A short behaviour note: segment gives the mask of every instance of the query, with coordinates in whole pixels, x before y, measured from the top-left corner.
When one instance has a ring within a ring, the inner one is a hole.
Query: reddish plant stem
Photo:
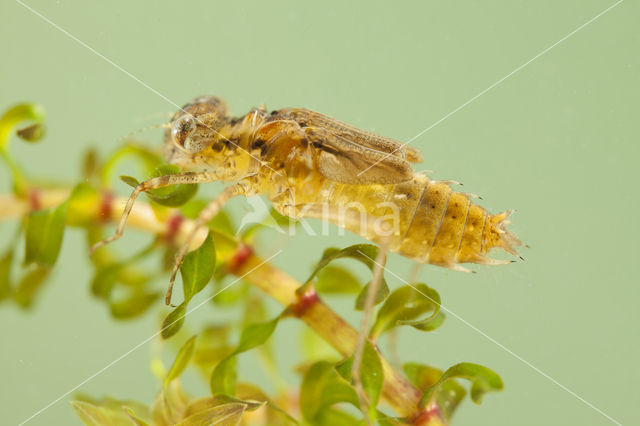
[[[357,347],[358,332],[322,301],[313,289],[300,295],[295,292],[302,284],[279,269],[255,255],[250,247],[236,242],[236,251],[230,258],[218,260],[230,262],[229,272],[237,276],[243,276],[243,279],[263,291],[281,304],[292,308],[292,314],[312,328],[316,333],[345,357],[351,356]],[[418,408],[421,392],[414,386],[381,355],[380,357],[385,378],[382,391],[382,396],[398,415],[418,420],[415,424],[422,424],[422,414]],[[174,234],[174,244],[182,244],[194,225],[193,221],[185,219],[180,221],[176,230],[172,229],[176,224],[171,225],[158,219],[148,204],[137,202],[129,217],[127,226],[157,235],[164,235],[169,228]],[[29,201],[10,195],[0,196],[0,220],[21,217],[33,208]],[[67,217],[69,224],[87,223],[92,220],[101,223],[101,212],[100,197],[96,197],[96,207],[70,209],[76,217]],[[70,190],[39,190],[39,207],[45,208],[53,207],[68,199]],[[109,220],[115,222],[119,220],[126,200],[117,198],[110,201]],[[203,230],[196,238],[198,245],[204,240],[207,231]]]
[[[237,271],[236,275],[242,275],[249,272],[243,279],[259,288],[284,305],[291,306],[293,312],[298,312],[297,317],[311,327],[317,334],[331,345],[342,355],[346,357],[351,356],[356,348],[358,337],[358,332],[325,304],[321,300],[314,291],[304,293],[298,298],[296,291],[301,284],[287,274],[268,263],[259,266],[263,260],[254,255]],[[382,391],[383,398],[389,403],[400,416],[415,416],[418,410],[417,406],[420,398],[421,392],[416,388],[381,355],[381,360],[385,378]]]

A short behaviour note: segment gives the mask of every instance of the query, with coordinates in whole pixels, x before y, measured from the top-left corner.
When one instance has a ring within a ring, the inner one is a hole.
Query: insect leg
[[[173,287],[177,273],[190,246],[199,231],[211,220],[219,213],[224,204],[232,198],[239,195],[243,195],[247,193],[247,186],[241,182],[224,189],[219,195],[205,206],[200,212],[196,220],[193,228],[180,248],[177,254],[173,270],[171,275],[169,287],[166,294],[165,299],[166,304],[170,305]]]
[[[128,217],[134,205],[137,196],[142,192],[153,189],[165,187],[177,184],[190,184],[206,182],[210,182],[219,179],[215,173],[205,172],[197,173],[189,172],[189,173],[160,176],[150,179],[139,184],[134,190],[130,196],[124,209],[116,231],[114,235],[96,243],[90,249],[90,256],[99,248],[120,238],[124,231]]]

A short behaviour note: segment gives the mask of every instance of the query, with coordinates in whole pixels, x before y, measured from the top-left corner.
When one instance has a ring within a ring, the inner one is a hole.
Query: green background
[[[456,273],[427,265],[420,278],[440,292],[444,306],[468,323],[449,315],[445,326],[432,335],[404,329],[400,335],[400,358],[445,367],[466,360],[494,368],[505,381],[505,392],[487,396],[481,407],[466,401],[453,420],[457,425],[605,425],[613,423],[552,381],[556,381],[623,424],[638,424],[637,391],[640,360],[637,265],[640,230],[637,124],[640,94],[640,9],[636,1],[626,0],[431,129],[411,144],[420,149],[435,178],[461,180],[464,190],[482,195],[484,206],[495,212],[516,207],[512,228],[530,247],[521,251],[526,261],[503,267],[475,267],[477,274]],[[239,114],[264,102],[268,108],[304,106],[405,141],[438,121],[613,4],[610,0],[546,1],[364,2],[139,2],[29,1],[30,6],[180,106],[199,94],[218,94]],[[0,108],[24,100],[37,101],[47,109],[48,138],[39,145],[12,144],[14,155],[32,174],[71,181],[78,177],[81,156],[90,145],[107,155],[129,132],[161,121],[177,108],[17,3],[3,0],[0,6]],[[3,424],[18,424],[156,331],[158,317],[152,313],[136,321],[114,322],[103,305],[89,295],[91,272],[82,235],[73,229],[67,233],[56,274],[29,313],[5,302],[0,308],[1,347],[0,352],[0,411]],[[151,401],[159,386],[147,367],[156,343],[147,344],[81,387],[82,392]],[[355,236],[337,237],[334,232],[329,237],[296,236],[280,242],[284,251],[274,262],[301,280],[325,247],[362,241]],[[288,320],[275,332],[281,369],[292,384],[298,379],[291,367],[298,359],[299,326]],[[78,424],[66,397],[31,421],[32,425]],[[241,374],[265,383],[265,377],[248,356],[241,359]],[[194,314],[193,322],[237,314],[207,307]],[[392,255],[390,269],[407,278],[412,264]],[[331,304],[355,322],[350,299],[328,299]],[[129,232],[119,247],[145,242],[147,238]],[[161,143],[158,131],[139,136],[151,145]],[[246,200],[232,203],[238,216],[248,210]],[[0,224],[3,242],[13,231],[13,225]],[[1,169],[2,191],[9,191],[7,172]],[[207,392],[194,379],[193,392]],[[402,283],[388,275],[393,288]],[[264,244],[264,255],[274,248]]]

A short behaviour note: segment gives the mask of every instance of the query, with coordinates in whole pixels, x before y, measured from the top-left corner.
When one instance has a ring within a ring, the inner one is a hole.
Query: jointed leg
[[[142,192],[153,189],[165,187],[177,184],[189,184],[216,181],[218,178],[216,174],[207,172],[197,173],[189,173],[170,175],[166,175],[150,179],[139,184],[134,190],[130,196],[125,207],[116,231],[114,235],[95,244],[90,249],[90,254],[92,254],[99,248],[120,238],[122,235],[126,225],[127,219],[138,195]]]
[[[195,226],[189,234],[186,240],[180,248],[177,254],[173,270],[171,275],[169,287],[166,294],[165,301],[167,305],[170,305],[173,285],[178,271],[188,250],[191,243],[197,234],[199,230],[206,226],[206,224],[216,216],[227,201],[236,196],[245,194],[247,188],[242,184],[236,184],[226,188],[213,200],[202,209],[195,222]]]

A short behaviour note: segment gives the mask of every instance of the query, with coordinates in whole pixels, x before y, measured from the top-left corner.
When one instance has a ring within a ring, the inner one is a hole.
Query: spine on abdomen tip
[[[334,217],[330,221],[375,243],[388,246],[390,250],[421,263],[428,263],[454,269],[467,271],[460,263],[502,264],[511,262],[489,258],[486,254],[495,246],[517,256],[515,248],[522,243],[505,227],[510,211],[492,215],[483,208],[471,202],[468,194],[452,191],[450,182],[434,181],[421,174],[416,174],[411,180],[393,185],[351,185],[326,182],[312,197],[316,203],[347,207],[352,204],[365,205],[369,216],[393,225],[393,232],[380,234],[371,225],[365,226],[360,222],[342,223]]]
[[[505,227],[510,212],[493,215],[480,206],[471,202],[470,195],[453,191],[449,182],[433,181],[422,175],[410,190],[402,188],[403,184],[396,185],[394,193],[411,193],[415,200],[409,215],[402,221],[399,238],[395,238],[391,250],[422,263],[428,263],[453,269],[467,271],[460,263],[501,264],[510,262],[490,258],[486,255],[492,247],[499,247],[517,257],[515,247],[522,243]]]

